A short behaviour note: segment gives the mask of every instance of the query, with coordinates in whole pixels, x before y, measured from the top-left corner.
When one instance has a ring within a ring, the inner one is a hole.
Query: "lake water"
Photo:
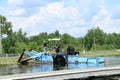
[[[14,65],[4,66],[0,66],[0,75],[6,75],[10,74],[8,75],[12,74],[10,75],[14,74],[27,73],[41,72],[50,71],[58,70],[67,69],[85,68],[94,67],[98,67],[111,66],[115,66],[120,65],[120,56],[118,57],[105,57],[105,63],[90,63],[86,64],[88,63],[73,64],[69,64],[65,66],[55,66],[52,64],[36,64],[32,63],[34,64],[22,65]]]

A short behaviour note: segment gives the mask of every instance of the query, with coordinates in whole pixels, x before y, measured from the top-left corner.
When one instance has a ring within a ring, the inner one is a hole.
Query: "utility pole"
[[[1,30],[2,24],[2,20],[0,20],[0,54],[2,54],[2,41]],[[1,0],[0,1],[1,3]]]
[[[0,22],[0,54],[2,54],[2,37],[1,32],[2,22]]]
[[[94,51],[96,51],[96,46],[95,41],[96,43],[95,36],[95,26],[93,30],[94,30]]]

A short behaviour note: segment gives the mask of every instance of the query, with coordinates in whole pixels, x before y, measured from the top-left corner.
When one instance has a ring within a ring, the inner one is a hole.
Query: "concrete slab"
[[[96,77],[98,76],[102,76],[115,75],[120,74],[120,66],[112,66],[110,67],[100,67],[92,68],[78,69],[65,70],[55,71],[44,72],[30,73],[18,74],[10,75],[0,76],[0,80],[60,80],[74,78],[83,78],[87,77],[96,76]]]

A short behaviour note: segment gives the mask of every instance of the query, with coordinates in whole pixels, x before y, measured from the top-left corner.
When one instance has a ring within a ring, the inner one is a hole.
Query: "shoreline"
[[[84,57],[89,56],[120,56],[120,51],[91,51],[83,53],[81,51],[80,56],[86,56]],[[19,57],[20,56],[14,56],[16,57],[0,57],[0,66],[9,65],[14,65],[19,63],[17,62]],[[33,59],[30,63],[34,63]]]

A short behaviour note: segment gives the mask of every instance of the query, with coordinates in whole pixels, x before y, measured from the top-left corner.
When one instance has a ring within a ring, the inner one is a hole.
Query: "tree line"
[[[39,33],[38,35],[31,36],[27,37],[27,33],[22,31],[22,29],[19,29],[17,32],[13,31],[12,27],[13,27],[11,22],[9,20],[8,22],[5,16],[0,15],[0,25],[1,29],[2,45],[2,51],[3,55],[5,53],[11,54],[15,53],[19,53],[23,50],[21,49],[29,49],[31,48],[37,51],[43,51],[43,41],[46,41],[48,44],[48,46],[54,45],[58,45],[62,46],[63,50],[66,51],[66,49],[68,46],[73,47],[78,51],[87,50],[105,50],[120,49],[120,33],[112,33],[108,34],[104,32],[99,27],[95,28],[89,29],[86,35],[83,37],[76,38],[66,33],[62,34],[60,34],[58,30],[54,31],[54,32],[49,34],[46,32]],[[58,41],[48,41],[48,39],[52,39],[53,38],[61,38],[61,40],[57,42]]]

